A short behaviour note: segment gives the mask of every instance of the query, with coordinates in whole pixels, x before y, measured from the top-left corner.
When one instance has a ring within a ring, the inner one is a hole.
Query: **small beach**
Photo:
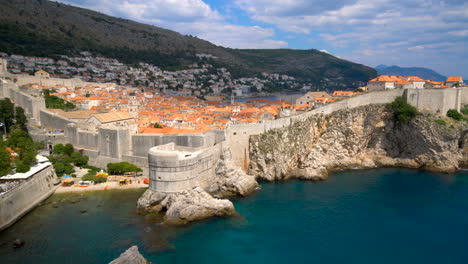
[[[97,191],[101,191],[113,189],[121,190],[130,189],[146,188],[150,185],[143,183],[143,182],[142,178],[138,183],[138,180],[133,180],[132,183],[121,185],[116,181],[108,182],[92,185],[90,185],[86,187],[82,187],[73,185],[68,187],[60,186],[56,189],[55,193],[74,193],[78,192]]]

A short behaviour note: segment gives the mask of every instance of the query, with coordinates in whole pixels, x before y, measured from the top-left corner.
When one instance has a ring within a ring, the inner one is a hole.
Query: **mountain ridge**
[[[378,74],[374,69],[364,65],[347,61],[314,49],[306,50],[276,49],[269,50],[255,49],[239,49],[225,48],[196,37],[183,35],[173,31],[121,18],[113,17],[90,10],[61,3],[43,0],[0,0],[0,4],[3,10],[0,14],[0,51],[33,56],[75,55],[82,51],[90,51],[95,54],[118,59],[128,64],[148,62],[169,70],[182,68],[199,60],[196,55],[202,53],[214,55],[218,59],[208,59],[214,66],[227,68],[234,76],[241,77],[257,76],[262,72],[286,74],[315,85],[319,89],[338,88],[356,88]]]
[[[422,67],[401,67],[394,65],[390,66],[381,64],[375,67],[379,75],[392,75],[413,76],[417,76],[427,80],[440,81],[446,81],[447,77],[431,69]]]

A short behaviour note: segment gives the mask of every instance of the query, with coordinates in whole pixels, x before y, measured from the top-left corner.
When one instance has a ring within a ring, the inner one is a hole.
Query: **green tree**
[[[413,106],[409,104],[401,97],[397,97],[393,102],[388,105],[391,110],[393,111],[395,120],[406,124],[410,122],[418,113],[417,109]]]
[[[19,173],[24,173],[29,171],[30,170],[30,166],[21,160],[17,160],[16,163],[16,172]]]
[[[120,175],[125,173],[126,172],[140,172],[143,170],[142,169],[135,165],[128,162],[121,162],[117,163],[111,163],[107,164],[107,171],[112,174],[115,174]]]
[[[16,161],[16,165],[24,168],[28,167],[28,168],[34,164],[36,160],[36,156],[38,153],[36,148],[34,142],[30,136],[26,131],[18,129],[14,129],[8,136],[7,145],[16,151],[18,155],[18,159]]]
[[[62,144],[56,144],[53,148],[53,154],[58,155],[63,155],[64,153],[64,145]]]
[[[65,165],[62,163],[58,162],[53,165],[53,166],[57,175],[60,176],[62,176],[65,170]]]
[[[11,162],[11,157],[10,152],[7,151],[5,142],[0,138],[0,176],[4,176],[8,174],[11,170],[12,169]]]
[[[89,157],[87,156],[80,156],[82,155],[78,152],[73,152],[71,156],[72,161],[75,165],[79,167],[83,167],[83,166],[87,165],[88,161],[89,161]]]
[[[63,154],[69,156],[71,156],[74,151],[73,145],[71,144],[66,144],[64,147]]]
[[[9,98],[4,98],[6,99],[0,100],[0,122],[3,123],[6,129],[7,133],[9,132],[11,127],[14,123],[14,105],[10,100]],[[3,128],[1,132],[2,134],[3,132]]]
[[[75,166],[69,165],[64,165],[64,173],[69,175],[75,172],[74,167]]]
[[[155,128],[163,128],[163,126],[161,124],[157,123],[156,123],[152,126]]]
[[[16,124],[19,128],[23,130],[27,130],[27,126],[26,126],[28,121],[23,108],[18,106],[16,106],[15,109],[15,116]]]

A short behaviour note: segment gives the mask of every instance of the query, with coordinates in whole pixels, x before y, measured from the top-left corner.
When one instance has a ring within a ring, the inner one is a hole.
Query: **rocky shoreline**
[[[199,187],[193,189],[175,193],[168,193],[158,192],[148,189],[137,202],[137,206],[140,211],[154,213],[164,213],[164,221],[166,224],[179,225],[212,217],[224,217],[236,214],[233,203],[227,199],[215,198],[221,196],[230,196],[237,195],[246,196],[260,187],[254,177],[243,172],[240,168],[236,168],[231,162],[229,151],[225,150],[216,167],[216,176],[211,185],[204,189]]]
[[[167,224],[183,224],[212,217],[232,216],[236,213],[232,202],[226,199],[219,199],[214,197],[237,195],[246,196],[259,188],[257,181],[273,181],[294,178],[310,180],[325,180],[332,171],[358,168],[362,169],[384,167],[396,167],[417,168],[440,172],[452,173],[468,165],[468,123],[447,120],[450,124],[442,125],[434,121],[440,117],[427,113],[420,114],[407,124],[395,121],[392,112],[384,105],[370,105],[357,108],[338,111],[329,115],[314,116],[302,122],[297,122],[286,128],[275,129],[260,135],[250,137],[250,163],[249,175],[233,165],[229,151],[225,150],[217,165],[215,178],[210,186],[204,189],[198,188],[177,193],[160,193],[148,189],[138,201],[138,209],[148,212],[165,213],[164,220]]]
[[[448,124],[442,125],[434,121],[441,118],[428,113],[422,113],[407,124],[401,123],[394,120],[392,112],[384,105],[370,105],[353,109],[341,110],[329,115],[313,116],[303,122],[298,122],[287,128],[277,129],[251,138],[250,147],[250,164],[249,173],[261,180],[270,181],[281,180],[291,178],[318,180],[326,179],[331,171],[359,168],[397,167],[416,168],[447,173],[454,173],[468,164],[468,127],[466,123],[447,120]]]

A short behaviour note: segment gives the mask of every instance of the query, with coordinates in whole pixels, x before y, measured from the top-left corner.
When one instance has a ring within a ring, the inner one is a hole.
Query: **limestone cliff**
[[[231,154],[229,150],[225,149],[221,157],[218,161],[216,168],[216,174],[214,179],[210,185],[206,190],[210,193],[214,193],[228,196],[235,195],[247,196],[258,188],[259,186],[254,176],[246,174],[241,168],[235,166],[231,158]]]
[[[444,172],[453,172],[468,163],[468,126],[462,122],[446,125],[441,125],[434,121],[435,117],[428,114],[420,114],[407,125],[394,120],[393,115],[384,105],[371,105],[358,108],[338,111],[328,115],[313,116],[302,122],[297,122],[287,128],[275,129],[261,135],[250,137],[250,163],[249,174],[254,175],[259,179],[271,181],[293,177],[307,179],[323,179],[327,177],[329,171],[353,168],[371,168],[381,166],[394,166],[426,169]]]

